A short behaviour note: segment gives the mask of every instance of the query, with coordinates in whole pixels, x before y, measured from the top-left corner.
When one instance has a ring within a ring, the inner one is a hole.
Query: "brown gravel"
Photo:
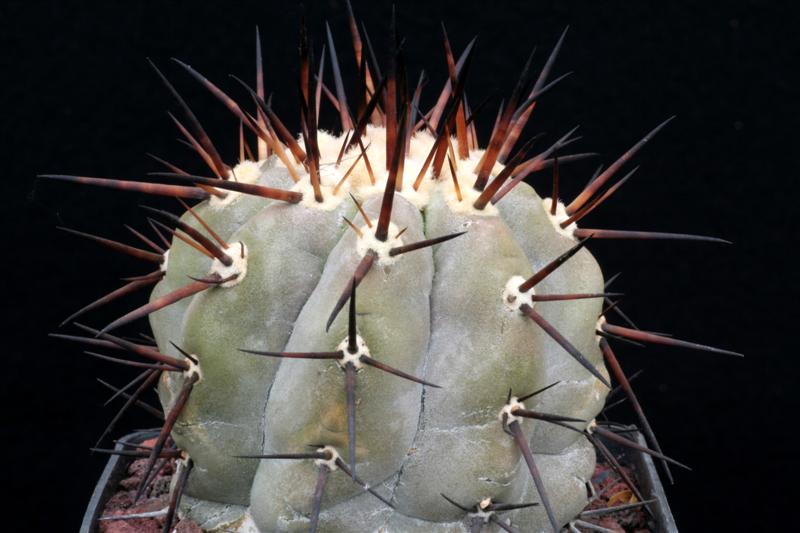
[[[628,487],[616,472],[607,465],[598,461],[592,479],[592,484],[596,494],[601,495],[588,505],[586,510],[592,510],[638,502],[637,498],[633,495]],[[646,512],[641,508],[635,508],[594,517],[586,517],[585,521],[594,523],[600,526],[619,533],[652,533]],[[630,469],[623,467],[631,479],[636,479],[634,474]]]
[[[175,460],[169,460],[149,490],[137,504],[132,503],[146,466],[146,459],[137,459],[128,466],[128,476],[121,481],[118,490],[108,501],[103,512],[103,516],[132,514],[160,510],[167,506],[170,480],[175,468]],[[637,502],[636,498],[621,478],[606,464],[598,461],[592,479],[592,484],[599,497],[587,506],[586,510],[598,509]],[[641,507],[595,517],[589,517],[585,520],[619,533],[652,533],[647,514]],[[107,521],[100,521],[99,533],[161,533],[164,525],[163,517],[143,519]],[[203,533],[199,526],[192,520],[180,520],[173,529],[178,533]],[[636,478],[629,469],[624,468],[633,479]],[[153,442],[145,440],[144,445],[149,446]]]
[[[169,460],[165,465],[142,498],[134,504],[136,490],[142,480],[147,459],[136,459],[128,466],[128,476],[121,481],[115,494],[109,499],[104,508],[102,516],[114,516],[156,511],[168,506],[170,480],[175,470],[175,460]],[[99,521],[98,533],[161,533],[164,526],[164,517],[154,518],[105,521]],[[190,520],[181,520],[176,524],[175,529],[178,533],[203,533],[196,523]],[[152,446],[153,440],[142,443],[146,446]]]

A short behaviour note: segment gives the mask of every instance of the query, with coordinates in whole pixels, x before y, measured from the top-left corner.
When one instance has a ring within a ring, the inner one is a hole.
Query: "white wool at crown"
[[[258,533],[320,529],[327,532],[382,531],[441,533],[475,530],[475,520],[539,531],[563,529],[585,508],[596,455],[587,436],[605,431],[594,423],[611,385],[606,360],[619,383],[627,380],[615,362],[604,334],[711,351],[734,353],[615,325],[604,318],[604,275],[584,243],[591,237],[716,239],[678,234],[579,229],[576,223],[614,192],[633,172],[602,192],[620,167],[671,119],[664,121],[595,178],[567,205],[542,197],[522,179],[571,142],[572,129],[547,150],[516,167],[530,143],[505,168],[502,162],[515,148],[543,84],[547,82],[565,30],[534,83],[533,71],[525,67],[517,89],[533,86],[529,98],[517,90],[502,105],[490,143],[492,155],[477,147],[459,154],[458,138],[465,135],[463,112],[442,144],[421,123],[396,133],[403,143],[397,186],[389,188],[386,128],[365,124],[357,143],[342,105],[342,136],[320,130],[301,102],[306,134],[313,135],[315,151],[308,150],[302,135],[296,141],[258,97],[261,114],[255,118],[189,65],[176,61],[241,120],[239,164],[229,167],[173,85],[155,68],[188,117],[188,128],[177,126],[217,179],[190,175],[159,159],[175,173],[154,173],[184,185],[60,175],[46,177],[121,190],[200,200],[179,218],[165,211],[156,211],[178,227],[166,248],[130,253],[159,264],[149,302],[106,326],[105,332],[148,316],[159,361],[173,361],[162,372],[158,392],[166,420],[149,455],[146,470],[154,469],[159,449],[171,440],[184,459],[172,489],[171,513],[177,509],[207,530]],[[373,64],[360,56],[355,41],[356,61],[367,69],[360,94],[372,95],[375,123],[390,124],[412,108],[397,109],[392,103],[405,76],[387,70],[385,99],[380,101]],[[430,117],[442,128],[445,109],[467,111],[464,77],[474,41],[464,51]],[[302,31],[300,90],[308,105],[314,69]],[[337,102],[347,103],[331,32],[327,34]],[[502,524],[488,506],[495,502],[540,502],[503,515]],[[259,134],[259,161],[243,160],[250,130]],[[257,92],[264,93],[259,37]],[[565,424],[550,425],[536,412],[564,418]],[[358,42],[358,27],[348,2],[353,39]],[[429,157],[438,148],[436,177]],[[265,158],[267,144],[276,156]],[[295,141],[306,153],[302,162]]]
[[[363,151],[357,142],[346,151],[337,169],[336,165],[346,134],[336,136],[323,130],[318,130],[317,139],[320,155],[320,183],[327,188],[329,195],[345,173],[355,164],[336,197],[343,199],[348,191],[360,198],[383,194],[388,174],[386,162],[386,129],[381,126],[367,125],[362,140],[369,166],[363,157],[355,163]],[[397,192],[421,210],[429,203],[432,190],[437,187],[443,191],[454,210],[485,216],[496,215],[496,209],[490,203],[482,211],[471,206],[481,193],[471,186],[476,178],[474,171],[484,154],[484,149],[472,149],[467,159],[455,158],[452,162],[456,167],[456,177],[459,183],[462,200],[457,200],[449,163],[445,162],[438,178],[433,180],[430,166],[416,191],[413,186],[434,145],[435,139],[427,130],[420,130],[411,136],[404,162],[402,186]],[[500,163],[495,163],[491,174],[496,175],[505,167]],[[457,152],[458,140],[452,136],[453,150]],[[308,184],[299,189],[305,193],[310,190]],[[372,185],[369,169],[371,169],[375,179]],[[301,137],[297,143],[306,150]],[[286,149],[287,158],[291,158],[291,153]],[[298,165],[297,169],[303,171],[302,167]],[[327,205],[318,206],[325,209]]]

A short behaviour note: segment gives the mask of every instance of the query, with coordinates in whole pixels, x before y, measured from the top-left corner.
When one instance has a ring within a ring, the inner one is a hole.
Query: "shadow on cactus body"
[[[42,177],[201,201],[179,216],[148,208],[153,239],[133,229],[147,250],[74,231],[113,249],[159,265],[157,269],[77,312],[69,321],[109,301],[154,284],[149,303],[98,330],[82,326],[92,337],[59,336],[96,346],[126,350],[150,360],[131,388],[123,411],[156,382],[166,416],[156,447],[143,451],[153,472],[161,459],[179,453],[184,457],[169,509],[171,519],[184,492],[184,510],[208,530],[266,531],[535,531],[559,529],[583,509],[595,460],[596,431],[609,432],[593,424],[611,387],[603,357],[636,410],[652,448],[643,450],[668,463],[606,339],[622,339],[733,353],[609,323],[605,317],[612,309],[601,271],[585,246],[591,238],[669,238],[717,241],[708,237],[577,228],[577,222],[617,190],[634,172],[612,182],[624,164],[666,123],[661,124],[590,182],[569,204],[558,197],[558,166],[590,154],[562,154],[575,139],[571,130],[537,155],[529,155],[533,142],[514,147],[539,98],[561,79],[548,80],[563,34],[538,76],[532,76],[530,60],[497,119],[486,149],[480,148],[465,88],[474,42],[456,59],[444,35],[450,78],[429,113],[418,110],[422,81],[409,88],[402,47],[397,45],[383,69],[366,53],[351,11],[351,29],[359,73],[357,112],[349,109],[330,30],[326,42],[333,73],[333,91],[323,84],[303,29],[300,52],[301,136],[292,136],[265,100],[261,68],[251,99],[248,111],[187,65],[177,62],[243,121],[238,165],[228,166],[171,83],[156,69],[183,109],[184,121],[172,119],[213,175],[194,176],[163,160],[169,172],[154,173],[155,183],[59,175]],[[155,338],[152,345],[119,337],[112,331],[147,315]],[[337,136],[317,128],[321,98],[336,106],[344,133]],[[531,173],[553,167],[553,199],[543,199],[522,180]],[[251,152],[244,133],[256,135],[257,148]]]

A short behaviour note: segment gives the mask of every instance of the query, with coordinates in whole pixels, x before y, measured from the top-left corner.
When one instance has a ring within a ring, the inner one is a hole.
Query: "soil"
[[[638,500],[618,474],[607,464],[598,460],[591,482],[595,493],[597,497],[589,503],[585,510],[594,510],[634,503]],[[649,517],[642,507],[584,518],[584,520],[618,533],[652,533]],[[631,479],[636,479],[635,473],[623,465],[623,469]]]
[[[129,464],[127,470],[128,475],[120,483],[116,491],[106,504],[101,516],[108,516],[125,515],[158,511],[166,508],[169,504],[169,494],[170,482],[176,466],[175,460],[168,460],[144,496],[134,503],[136,492],[144,474],[147,463],[147,459],[136,459]],[[156,518],[150,518],[119,520],[99,520],[98,533],[161,533],[164,526],[164,515]],[[171,531],[179,533],[202,533],[200,527],[194,522],[190,520],[180,520]],[[143,446],[152,446],[155,439],[142,442]]]
[[[127,470],[128,474],[119,484],[117,492],[109,499],[104,508],[102,516],[124,515],[156,511],[166,508],[168,504],[170,482],[175,469],[175,460],[168,461],[145,496],[134,504],[134,498],[146,465],[146,459],[136,459],[130,463]],[[591,482],[596,496],[585,509],[588,510],[601,509],[637,502],[636,498],[618,474],[605,463],[598,461]],[[653,533],[647,513],[640,507],[597,516],[587,517],[584,520],[618,533]],[[164,525],[164,516],[160,517],[124,520],[99,521],[98,533],[161,533]],[[192,520],[180,520],[172,531],[179,533],[203,533],[199,526]],[[627,468],[623,467],[633,480],[636,474]],[[142,444],[146,446],[152,445],[152,441],[146,441]],[[585,529],[577,526],[580,531]]]

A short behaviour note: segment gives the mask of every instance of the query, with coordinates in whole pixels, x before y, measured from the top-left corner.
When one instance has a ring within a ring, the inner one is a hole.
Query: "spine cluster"
[[[674,239],[721,242],[715,238],[681,234],[584,228],[577,225],[622,186],[639,167],[618,178],[626,164],[671,118],[660,124],[596,176],[569,202],[559,194],[559,166],[592,155],[564,151],[578,139],[573,128],[537,154],[533,148],[538,137],[519,142],[537,103],[566,75],[550,79],[566,30],[536,76],[530,56],[515,87],[499,111],[485,149],[479,147],[475,118],[485,104],[470,106],[466,90],[475,39],[456,57],[445,31],[442,38],[449,77],[428,112],[420,110],[425,74],[412,86],[401,41],[392,19],[387,57],[382,65],[347,3],[358,77],[355,100],[347,96],[330,27],[317,64],[305,27],[300,32],[300,135],[293,135],[266,98],[258,38],[256,86],[235,78],[249,101],[243,105],[183,61],[175,63],[208,90],[240,120],[238,164],[228,165],[174,85],[152,64],[183,114],[170,117],[207,170],[192,173],[157,157],[165,168],[141,181],[49,174],[43,178],[176,198],[183,215],[145,206],[147,232],[128,227],[140,247],[73,230],[67,231],[154,266],[152,272],[126,279],[120,288],[83,307],[64,321],[84,333],[53,335],[116,354],[89,354],[140,369],[133,382],[114,392],[127,400],[97,442],[98,450],[127,410],[156,386],[164,408],[161,429],[152,448],[129,451],[148,460],[137,497],[144,496],[164,461],[181,457],[163,531],[172,530],[183,492],[195,499],[194,516],[221,505],[241,510],[208,526],[219,530],[432,531],[556,531],[580,518],[596,452],[618,471],[642,506],[648,502],[603,443],[603,438],[659,458],[671,479],[668,465],[685,466],[664,455],[610,343],[616,341],[665,345],[736,355],[740,354],[638,329],[621,310],[586,246],[599,239]],[[638,445],[610,425],[594,421],[615,381],[631,403],[650,446]],[[150,301],[97,329],[78,322],[100,306],[152,287]],[[552,197],[542,199],[523,179],[552,168]],[[341,135],[319,129],[319,109],[325,100],[338,111]],[[116,331],[139,324],[148,317],[154,335],[133,339]],[[324,83],[326,58],[334,78],[332,87]]]

